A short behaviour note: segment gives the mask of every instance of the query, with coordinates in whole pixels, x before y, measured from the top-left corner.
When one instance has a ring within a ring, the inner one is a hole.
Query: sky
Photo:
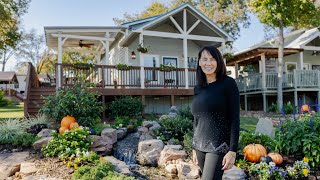
[[[27,13],[23,16],[22,27],[26,30],[35,29],[42,34],[44,33],[44,26],[111,26],[115,25],[112,19],[116,17],[121,18],[125,12],[134,13],[140,12],[153,2],[155,0],[32,0]],[[241,29],[240,36],[234,43],[234,51],[236,52],[249,47],[260,42],[264,39],[264,34],[263,27],[259,20],[252,15],[251,16],[251,24],[249,28]],[[11,59],[8,63],[6,70],[14,70],[15,59]],[[167,0],[157,0],[161,2],[167,2]]]

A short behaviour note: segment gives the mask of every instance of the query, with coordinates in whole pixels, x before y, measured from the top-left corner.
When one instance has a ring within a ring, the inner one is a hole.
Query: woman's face
[[[212,56],[208,51],[204,50],[201,54],[201,57],[199,61],[199,65],[204,73],[207,75],[210,75],[215,73],[217,67],[217,63],[216,59],[212,57]]]

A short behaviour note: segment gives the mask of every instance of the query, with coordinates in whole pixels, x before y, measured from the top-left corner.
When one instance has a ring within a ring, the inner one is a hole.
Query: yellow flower
[[[303,169],[302,172],[302,173],[306,178],[308,175],[308,169]]]
[[[105,159],[102,157],[100,157],[100,161],[104,161]]]
[[[309,159],[306,157],[305,158],[304,156],[303,161],[307,163],[309,162]]]
[[[71,166],[71,162],[69,160],[67,163],[67,167],[70,167]]]
[[[240,167],[240,163],[239,164],[238,162],[237,167]]]
[[[74,167],[76,169],[78,169],[78,166],[75,162]]]

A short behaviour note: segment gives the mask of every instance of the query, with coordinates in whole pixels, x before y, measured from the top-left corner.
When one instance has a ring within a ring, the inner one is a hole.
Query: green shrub
[[[18,134],[22,134],[27,126],[25,122],[23,120],[19,119],[9,119],[0,122],[0,144],[11,144],[13,141],[14,137]]]
[[[87,152],[92,142],[93,141],[87,137],[90,135],[90,131],[86,128],[85,128],[80,127],[69,131],[67,131],[63,134],[53,133],[52,132],[53,138],[46,146],[42,148],[42,151],[45,156],[52,157],[58,156],[60,159],[65,160],[72,156],[76,156],[78,152]]]
[[[278,107],[276,103],[272,103],[271,106],[269,106],[267,111],[270,112],[272,112],[277,113],[278,111]]]
[[[292,113],[297,112],[298,108],[299,107],[297,107],[293,105],[292,105],[290,101],[289,101],[285,104],[283,104],[283,112],[286,114],[294,114]]]
[[[53,118],[59,123],[63,117],[69,115],[75,117],[78,123],[83,126],[93,127],[95,123],[100,120],[100,116],[104,108],[101,101],[99,103],[97,94],[90,91],[79,85],[74,86],[76,87],[61,89],[54,95],[49,96],[45,98],[45,103],[39,111]]]
[[[267,148],[268,151],[275,151],[276,141],[267,135],[261,134],[256,134],[248,132],[241,131],[240,133],[239,142],[239,148],[238,148],[241,153],[245,146],[246,146],[249,144],[260,144]]]
[[[4,107],[8,105],[9,104],[9,100],[5,99],[4,96],[4,91],[0,90],[0,107]]]
[[[36,135],[29,133],[24,132],[20,134],[17,134],[13,137],[12,144],[18,146],[27,147],[31,147],[35,141],[37,141],[39,139]]]
[[[189,156],[192,155],[192,139],[193,135],[192,132],[189,132],[185,134],[183,138],[183,142],[184,148]]]
[[[107,128],[111,128],[111,125],[110,124],[99,123],[95,124],[92,128],[94,130],[94,134],[96,135],[100,135],[103,130],[103,129]]]
[[[116,98],[111,104],[110,106],[111,112],[114,117],[121,116],[125,116],[134,118],[135,117],[140,116],[143,110],[143,105],[140,98],[139,97],[125,96],[121,96],[120,98]]]
[[[313,115],[309,114],[301,114],[298,119],[288,119],[280,124],[282,125],[277,127],[276,132],[276,139],[279,145],[279,149],[282,154],[289,155],[293,155],[299,158],[305,157],[309,158],[310,163],[311,167],[320,167],[320,121],[319,114],[316,114],[313,118]]]
[[[158,136],[160,140],[167,141],[173,138],[176,139],[180,140],[178,141],[183,141],[183,137],[186,133],[191,131],[193,127],[192,124],[192,120],[190,119],[179,116],[175,117],[177,118],[167,118],[160,122],[161,128],[155,131],[157,137]]]
[[[118,128],[125,127],[129,125],[133,125],[135,127],[141,126],[142,124],[143,119],[140,117],[131,118],[126,116],[118,116],[117,118],[116,116],[115,123],[115,127]]]
[[[88,166],[86,165],[81,167],[74,172],[72,176],[72,180],[135,180],[135,178],[133,177],[128,177],[115,172],[114,173],[114,168],[112,164],[110,162],[106,162],[102,161],[95,166],[94,167]]]
[[[188,106],[189,107],[179,109],[178,111],[178,115],[184,118],[187,118],[192,120],[193,119],[193,115],[192,115],[190,107]]]

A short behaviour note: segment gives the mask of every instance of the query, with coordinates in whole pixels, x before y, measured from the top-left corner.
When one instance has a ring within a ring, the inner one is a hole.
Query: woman
[[[192,105],[192,113],[194,117],[193,126],[193,140],[192,144],[193,150],[193,159],[199,166],[202,173],[202,180],[221,180],[224,170],[230,169],[234,164],[238,145],[239,133],[239,92],[236,83],[234,79],[226,75],[226,68],[221,55],[218,49],[212,46],[207,46],[200,50],[198,55],[197,78],[197,84],[194,90],[194,95]]]

